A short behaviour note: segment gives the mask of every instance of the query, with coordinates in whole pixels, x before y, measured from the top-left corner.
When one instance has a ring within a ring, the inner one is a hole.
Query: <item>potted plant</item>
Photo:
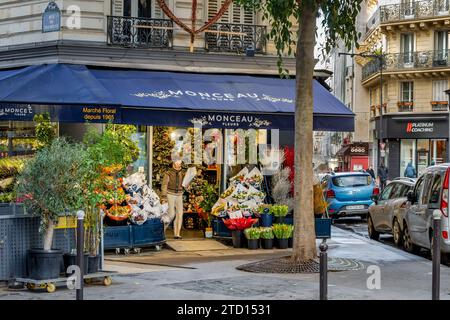
[[[273,222],[273,218],[271,210],[272,205],[268,204],[261,204],[258,208],[258,212],[260,219],[260,226],[263,227],[271,227]]]
[[[281,224],[283,223],[284,219],[284,217],[288,214],[289,210],[289,207],[286,205],[272,205],[271,210],[271,212],[275,218],[276,223]]]
[[[214,205],[217,201],[219,197],[218,184],[211,184],[205,181],[201,189],[203,200],[200,204],[197,210],[201,216],[203,222],[205,226],[205,238],[212,238],[213,232],[211,225],[211,211]]]
[[[277,238],[278,242],[278,248],[281,249],[287,249],[288,247],[288,241],[290,237],[292,237],[293,230],[293,226],[292,225],[282,224],[274,224],[272,228],[273,230],[274,236]]]
[[[234,248],[241,248],[243,243],[242,239],[243,231],[244,230],[251,227],[254,224],[258,222],[258,219],[250,218],[241,218],[225,219],[223,220],[225,225],[228,229],[232,231],[232,235],[233,245]]]
[[[19,178],[16,191],[19,198],[23,198],[23,202],[28,212],[40,217],[41,226],[40,230],[44,235],[43,248],[33,248],[28,251],[29,278],[40,280],[58,278],[60,271],[60,265],[62,261],[62,251],[52,247],[55,224],[59,217],[76,215],[74,213],[82,207],[80,201],[83,190],[81,186],[82,164],[85,150],[81,145],[70,143],[63,138],[57,138],[48,146],[37,152],[35,157],[26,163]]]
[[[274,236],[273,232],[272,227],[262,227],[264,228],[260,228],[260,231],[261,245],[263,249],[272,249],[273,247],[273,240]]]
[[[253,250],[257,249],[259,248],[260,230],[259,228],[252,227],[244,230],[245,237],[247,238],[248,242],[248,249]]]
[[[127,196],[122,186],[122,177],[128,165],[135,161],[139,155],[139,150],[136,142],[131,139],[131,135],[136,131],[136,127],[131,125],[120,125],[108,124],[105,131],[101,134],[95,127],[89,127],[84,138],[84,143],[86,147],[86,156],[84,160],[84,173],[83,186],[84,192],[81,200],[86,211],[85,222],[85,250],[89,253],[87,273],[94,273],[98,271],[100,262],[99,250],[101,231],[101,221],[106,215],[110,224],[119,225],[124,224],[130,215],[131,208],[127,203]]]

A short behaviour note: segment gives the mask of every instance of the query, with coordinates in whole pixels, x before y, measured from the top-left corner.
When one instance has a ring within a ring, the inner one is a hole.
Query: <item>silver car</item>
[[[403,235],[403,222],[405,218],[406,210],[407,196],[408,192],[414,189],[415,181],[414,179],[406,178],[398,178],[390,182],[378,196],[373,196],[374,203],[369,207],[368,222],[368,229],[369,237],[372,239],[378,240],[381,233],[392,234],[394,239],[394,243],[398,246],[402,245]]]
[[[448,211],[450,164],[441,164],[429,168],[419,177],[413,190],[408,193],[408,199],[406,216],[403,222],[403,246],[406,251],[411,252],[415,252],[422,248],[430,249],[432,247],[433,233],[433,213],[436,211],[441,213],[441,234],[439,235],[441,244],[441,261],[448,264],[450,257],[449,220]]]

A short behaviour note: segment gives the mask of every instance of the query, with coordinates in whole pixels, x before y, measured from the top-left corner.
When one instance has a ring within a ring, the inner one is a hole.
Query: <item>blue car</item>
[[[379,194],[379,189],[376,187],[374,179],[368,173],[354,172],[344,172],[342,173],[334,173],[326,176],[321,180],[324,191],[324,195],[328,205],[328,211],[331,218],[338,218],[344,216],[360,216],[363,218],[367,217],[369,207],[373,202],[372,197]]]

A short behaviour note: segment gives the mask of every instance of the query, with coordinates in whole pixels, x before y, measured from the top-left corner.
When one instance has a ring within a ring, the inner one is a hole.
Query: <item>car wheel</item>
[[[403,239],[403,234],[400,225],[397,220],[398,219],[394,219],[393,226],[393,236],[394,242],[396,246],[401,246]]]
[[[419,247],[413,243],[408,229],[407,225],[405,224],[403,232],[403,247],[405,251],[412,253],[417,253],[420,251],[420,247]]]
[[[370,239],[377,240],[379,240],[380,233],[375,230],[371,216],[369,214],[368,219],[368,223],[367,221],[368,227],[368,232]]]

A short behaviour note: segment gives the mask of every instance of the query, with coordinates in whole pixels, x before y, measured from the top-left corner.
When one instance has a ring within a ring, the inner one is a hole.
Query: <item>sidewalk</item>
[[[121,273],[113,278],[113,284],[109,287],[91,285],[86,287],[84,293],[85,299],[130,299],[134,300],[151,299],[176,299],[191,300],[214,299],[236,300],[249,299],[261,300],[268,299],[319,299],[319,274],[255,274],[234,269],[240,265],[273,257],[287,255],[289,251],[274,250],[269,253],[259,250],[256,255],[245,249],[212,252],[159,252],[149,253],[140,257],[130,257],[133,263],[123,262],[124,256],[109,256],[107,262],[110,269],[116,268]],[[364,269],[356,271],[329,272],[329,299],[431,299],[431,261],[349,232],[333,227],[332,232],[333,239],[329,241],[329,256],[360,260],[364,265]],[[74,299],[76,293],[62,287],[52,294],[44,292],[16,291],[0,290],[0,299]],[[366,271],[368,265],[377,265],[381,271],[381,289],[368,290],[366,282],[369,276]],[[450,268],[441,266],[441,299],[450,299]]]

